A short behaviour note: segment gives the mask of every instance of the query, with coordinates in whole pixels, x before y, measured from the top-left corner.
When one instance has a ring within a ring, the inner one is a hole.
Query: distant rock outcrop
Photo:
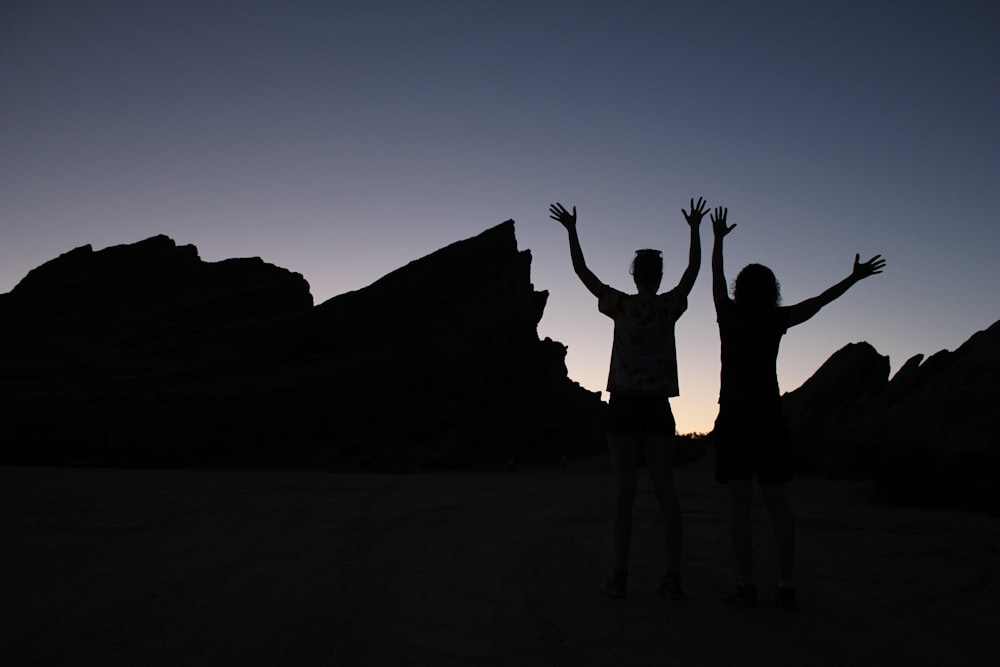
[[[832,356],[799,388],[784,395],[783,406],[788,419],[790,433],[794,435],[793,454],[796,466],[801,469],[816,469],[834,473],[844,473],[856,467],[856,452],[843,444],[854,442],[859,435],[853,432],[858,425],[871,419],[877,396],[887,387],[890,368],[890,358],[880,355],[869,343],[854,343],[846,346]]]
[[[530,281],[530,252],[517,250],[513,220],[415,261],[364,288],[315,306],[303,276],[253,258],[204,263],[193,246],[178,246],[166,236],[97,251],[80,247],[30,272],[14,290],[0,297],[0,412],[6,435],[0,455],[3,462],[39,463],[312,465],[374,469],[508,465],[509,461],[540,461],[600,450],[603,407],[599,393],[589,392],[567,378],[564,346],[536,334],[548,294],[535,291]]]
[[[172,239],[161,235],[133,244],[110,247],[96,252],[89,245],[77,248],[33,270],[0,302],[8,330],[46,339],[70,334],[103,333],[169,324],[175,326],[230,326],[262,321],[309,310],[313,304],[308,284],[301,275],[266,263],[258,258],[232,259],[214,263],[203,263],[193,245],[177,246]]]
[[[992,512],[1000,510],[1000,417],[995,405],[1000,393],[1000,321],[985,330],[977,333],[955,351],[941,351],[924,360],[920,354],[908,360],[888,382],[888,361],[866,343],[850,345],[837,352],[801,388],[784,395],[783,400],[798,468],[837,474],[873,475],[884,497],[898,502],[985,508]]]

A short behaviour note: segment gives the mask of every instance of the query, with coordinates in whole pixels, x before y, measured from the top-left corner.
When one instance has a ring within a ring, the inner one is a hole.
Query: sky
[[[868,341],[898,369],[909,357],[953,348],[999,319],[1000,177],[1000,4],[989,0],[634,1],[490,0],[230,0],[3,0],[0,4],[0,292],[10,291],[29,270],[81,244],[101,248],[165,234],[181,244],[195,244],[205,261],[254,256],[305,275],[317,303],[368,284],[410,261],[513,218],[520,249],[532,252],[532,283],[550,294],[538,334],[566,344],[569,377],[595,392],[605,387],[613,327],[572,271],[565,231],[547,216],[551,202],[577,207],[580,237],[588,264],[601,280],[626,292],[635,289],[627,270],[635,249],[655,246],[665,253],[664,289],[675,286],[687,263],[688,229],[680,212],[694,196],[728,208],[727,277],[751,261],[769,265],[779,278],[786,305],[815,295],[849,274],[855,253],[885,256],[887,271],[864,281],[785,337],[778,362],[782,391],[794,390],[834,352],[850,342]],[[710,288],[711,225],[705,219],[703,267],[677,331],[681,396],[671,400],[680,433],[710,431],[717,411],[719,345]]]

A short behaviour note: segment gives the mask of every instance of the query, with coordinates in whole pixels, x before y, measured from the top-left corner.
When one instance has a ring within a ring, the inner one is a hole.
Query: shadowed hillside
[[[837,352],[801,387],[783,396],[798,468],[831,474],[874,477],[883,496],[900,503],[982,508],[992,513],[1000,513],[1000,491],[995,484],[1000,472],[1000,424],[994,404],[1000,393],[1000,321],[977,333],[954,351],[941,351],[924,360],[922,354],[909,359],[889,380],[889,361],[867,343],[850,344]]]
[[[597,450],[602,447],[600,397],[567,378],[564,345],[536,335],[548,293],[535,291],[530,281],[531,252],[518,250],[512,220],[408,264],[367,287],[315,306],[303,276],[253,258],[204,263],[193,246],[179,246],[165,236],[95,251],[88,246],[71,251],[30,272],[10,293],[0,296],[0,415],[7,431],[1,456],[5,463],[94,463],[135,465],[315,465],[376,469],[507,465],[510,460],[543,461]]]

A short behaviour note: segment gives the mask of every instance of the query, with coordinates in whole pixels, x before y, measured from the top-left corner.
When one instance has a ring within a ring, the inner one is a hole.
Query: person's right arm
[[[724,272],[723,241],[724,237],[734,229],[736,225],[727,226],[727,220],[728,208],[717,207],[710,217],[713,229],[714,238],[712,260],[713,286],[712,284],[713,298],[717,311],[720,305],[729,301],[728,288]]]
[[[587,267],[578,235],[576,224],[576,210],[574,206],[571,214],[559,202],[550,206],[550,217],[564,226],[567,230],[570,248],[570,252],[573,268],[575,272],[586,287],[594,296],[599,297],[604,286],[594,273]]]

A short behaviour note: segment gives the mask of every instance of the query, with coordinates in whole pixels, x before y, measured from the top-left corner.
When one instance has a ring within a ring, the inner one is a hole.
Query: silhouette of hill
[[[924,360],[922,354],[907,360],[889,380],[889,361],[866,343],[851,344],[838,351],[801,387],[782,396],[798,468],[834,474],[873,476],[885,498],[902,503],[983,508],[991,512],[1000,512],[1000,492],[994,483],[1000,473],[1000,426],[994,404],[1000,393],[1000,321],[977,333],[954,351],[941,351]]]
[[[544,461],[602,449],[600,394],[587,391],[567,377],[564,345],[536,335],[548,293],[535,291],[530,281],[530,251],[518,251],[512,220],[411,263],[368,286],[314,306],[307,282],[300,275],[253,258],[204,263],[193,245],[179,246],[165,235],[97,251],[85,245],[32,270],[11,292],[0,297],[0,412],[6,432],[0,457],[4,463],[163,465],[312,465],[377,469],[508,465],[509,460]]]

